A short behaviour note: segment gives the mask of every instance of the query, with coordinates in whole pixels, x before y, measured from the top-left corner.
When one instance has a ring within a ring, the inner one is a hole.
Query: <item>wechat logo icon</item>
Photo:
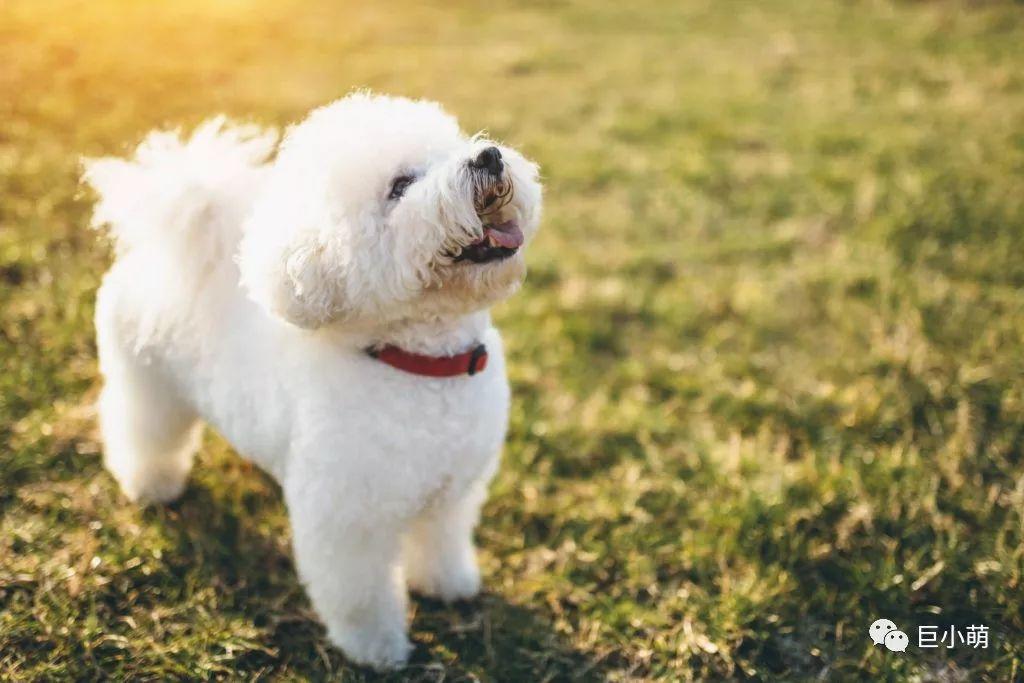
[[[905,652],[909,642],[909,638],[906,633],[899,630],[895,623],[887,619],[878,619],[872,623],[869,629],[869,635],[875,645],[884,644],[886,648],[893,652]]]

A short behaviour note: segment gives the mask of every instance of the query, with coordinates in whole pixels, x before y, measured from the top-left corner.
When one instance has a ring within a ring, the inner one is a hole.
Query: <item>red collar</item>
[[[479,344],[472,350],[452,356],[438,357],[415,354],[391,345],[367,349],[367,353],[372,357],[399,370],[422,376],[439,378],[466,375],[473,375],[484,370],[487,364],[488,354],[484,344]]]

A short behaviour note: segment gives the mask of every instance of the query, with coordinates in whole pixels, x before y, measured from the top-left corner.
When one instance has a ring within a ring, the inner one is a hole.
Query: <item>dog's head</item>
[[[392,322],[433,318],[479,310],[515,292],[525,274],[523,251],[538,226],[542,195],[535,165],[513,150],[479,136],[464,136],[454,119],[434,103],[356,93],[316,111],[289,131],[245,229],[239,260],[244,282],[254,298],[274,313],[295,324],[312,329],[335,321]]]

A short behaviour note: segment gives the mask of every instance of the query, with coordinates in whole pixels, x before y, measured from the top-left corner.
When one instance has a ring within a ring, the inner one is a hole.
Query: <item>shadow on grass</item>
[[[408,668],[385,677],[351,666],[340,652],[331,647],[295,575],[287,534],[265,521],[268,517],[280,520],[280,497],[262,495],[231,501],[218,498],[211,490],[193,483],[181,500],[167,508],[147,511],[147,522],[157,524],[173,549],[162,555],[184,599],[191,590],[200,591],[209,585],[215,598],[206,608],[229,623],[250,623],[259,635],[254,642],[228,648],[234,650],[230,665],[234,674],[259,677],[287,674],[315,680],[329,678],[351,680],[460,680],[471,677],[487,680],[602,680],[601,657],[575,649],[554,631],[547,614],[510,603],[501,596],[489,592],[472,601],[452,606],[413,596],[411,634],[416,647]],[[222,648],[224,644],[210,641],[209,647]],[[265,476],[265,483],[276,488]]]

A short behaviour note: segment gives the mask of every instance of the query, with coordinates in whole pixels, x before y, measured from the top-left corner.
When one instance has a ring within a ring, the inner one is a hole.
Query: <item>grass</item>
[[[91,404],[98,388],[91,318],[94,292],[110,255],[85,228],[91,200],[77,186],[78,156],[126,152],[150,127],[192,125],[218,111],[267,124],[282,124],[356,86],[440,100],[471,129],[485,128],[539,160],[547,181],[547,215],[525,290],[495,312],[507,338],[515,400],[504,462],[478,534],[488,594],[452,610],[428,601],[414,602],[415,663],[399,680],[740,679],[1006,680],[1024,677],[1024,7],[1000,2],[684,2],[374,3],[10,0],[0,3],[0,526],[0,679],[29,680],[125,678],[370,679],[328,646],[294,575],[279,489],[210,434],[184,500],[164,508],[140,509],[126,502],[102,469]],[[990,648],[918,649],[918,625],[988,625]],[[878,616],[891,618],[912,636],[904,656],[871,647],[866,628]]]

